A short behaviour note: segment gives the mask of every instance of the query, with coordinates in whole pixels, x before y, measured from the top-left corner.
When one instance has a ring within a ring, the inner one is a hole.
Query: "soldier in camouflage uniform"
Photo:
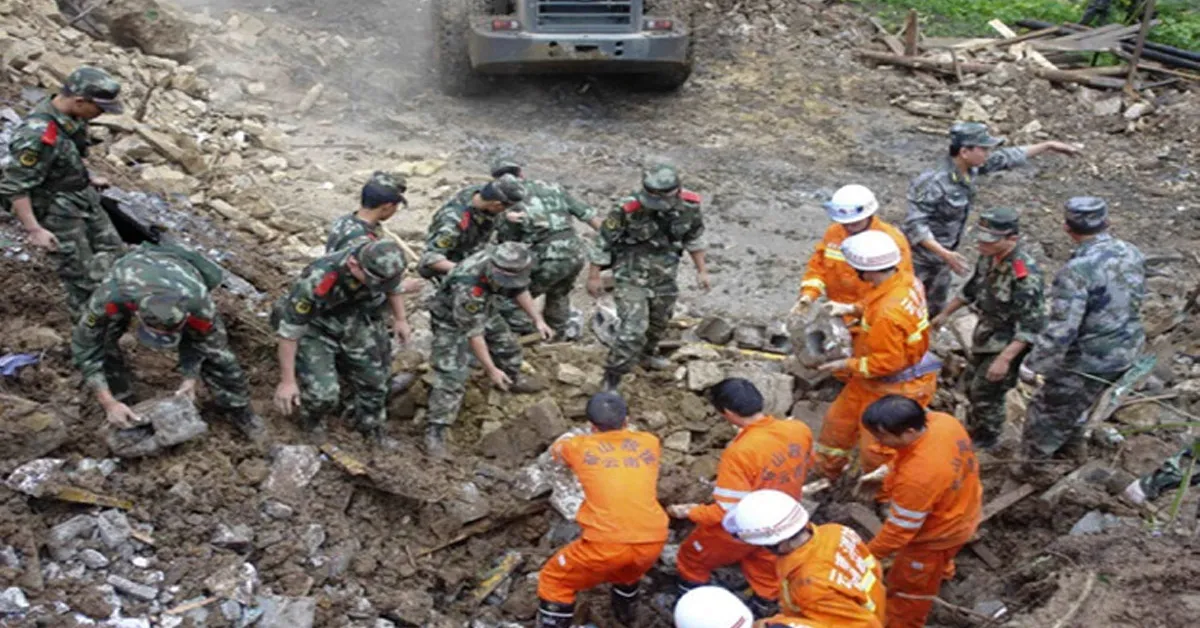
[[[88,121],[104,113],[120,113],[122,109],[119,99],[120,85],[104,70],[84,66],[69,74],[60,93],[40,102],[16,130],[9,147],[13,158],[0,178],[0,203],[11,206],[33,245],[48,250],[63,284],[72,317],[78,317],[96,285],[124,249],[123,243],[101,204],[100,195],[93,185],[104,181],[90,176],[84,161],[89,149]]]
[[[1028,159],[1046,152],[1076,154],[1079,150],[1064,143],[1052,141],[1022,147],[997,148],[1006,140],[990,136],[985,123],[956,123],[950,128],[951,143],[948,156],[934,169],[924,172],[912,181],[907,194],[908,208],[902,228],[912,247],[914,271],[925,287],[930,317],[934,317],[946,306],[951,280],[951,272],[964,276],[970,271],[967,259],[957,252],[976,192],[975,181],[977,176],[1024,165]]]
[[[611,267],[615,283],[615,297],[620,324],[606,363],[603,385],[605,390],[615,390],[621,379],[639,360],[644,367],[659,369],[669,368],[671,362],[657,355],[657,345],[666,329],[678,294],[677,275],[682,253],[686,250],[696,267],[699,284],[705,291],[710,288],[705,258],[704,230],[700,195],[682,188],[677,171],[671,166],[654,166],[643,174],[642,189],[623,200],[619,207],[611,211],[602,225],[592,252],[587,289],[594,298],[601,294],[601,269]]]
[[[1030,403],[1023,434],[1026,453],[1032,457],[1049,457],[1067,446],[1082,447],[1081,433],[1090,407],[1110,384],[1120,378],[1137,360],[1146,340],[1140,314],[1145,292],[1144,257],[1135,246],[1108,234],[1107,202],[1095,197],[1074,197],[1066,202],[1066,230],[1078,246],[1054,279],[1048,297],[1051,305],[1048,322],[1021,368],[1022,380],[1042,383]]]
[[[403,178],[382,172],[375,172],[362,188],[360,210],[340,217],[334,220],[329,229],[325,250],[326,255],[343,249],[350,242],[362,237],[367,237],[376,240],[384,237],[382,223],[395,215],[401,203],[407,208],[407,202],[403,195],[407,188]]]
[[[401,282],[406,264],[402,250],[394,241],[363,238],[350,243],[340,251],[321,258],[308,265],[286,293],[275,304],[271,323],[278,335],[281,379],[275,394],[275,403],[286,416],[299,407],[301,427],[317,429],[325,415],[336,411],[340,392],[338,378],[339,372],[352,383],[354,390],[354,418],[357,429],[367,437],[386,444],[383,432],[390,369],[386,368],[390,347],[387,331],[381,319],[381,309],[370,304],[382,293],[391,301],[400,301],[398,321],[404,321]],[[396,326],[398,336],[407,327]]]
[[[223,274],[221,268],[196,252],[178,245],[146,243],[117,260],[92,294],[72,334],[72,350],[75,364],[105,410],[108,420],[117,426],[128,427],[139,420],[121,399],[127,399],[130,385],[128,369],[117,341],[133,323],[137,340],[150,348],[164,350],[179,348],[179,370],[185,380],[176,392],[194,399],[196,379],[203,380],[218,406],[228,413],[233,423],[249,438],[258,439],[263,431],[262,420],[251,410],[246,376],[227,344],[227,335],[210,293],[221,283]]]
[[[961,307],[969,306],[980,316],[972,338],[971,355],[972,377],[968,392],[971,405],[968,427],[976,448],[986,450],[996,446],[1005,421],[1005,393],[1016,385],[1019,366],[1038,335],[1045,327],[1043,276],[1034,258],[1020,240],[1018,211],[1007,208],[997,208],[981,212],[976,235],[980,254],[973,273],[961,291],[931,324],[938,328]]]
[[[501,389],[514,392],[531,391],[520,372],[522,352],[516,337],[501,317],[496,306],[501,299],[513,299],[534,322],[536,328],[546,340],[554,334],[536,310],[528,290],[533,263],[533,258],[527,245],[507,241],[475,253],[458,264],[442,282],[430,306],[433,340],[431,353],[434,381],[428,403],[426,449],[431,456],[445,456],[445,429],[456,421],[461,405],[469,372],[468,350],[483,367],[490,380]]]
[[[525,196],[524,186],[513,175],[504,175],[486,184],[471,186],[461,191],[434,214],[427,232],[425,249],[418,265],[418,274],[427,279],[435,279],[445,276],[459,263],[488,244],[502,215],[505,220],[520,220],[522,216],[520,205]]]
[[[598,231],[601,223],[594,208],[578,200],[557,184],[522,179],[525,190],[524,217],[521,221],[503,221],[497,229],[497,241],[514,241],[528,244],[535,258],[529,290],[534,299],[545,294],[543,317],[559,339],[566,339],[571,311],[569,295],[587,259],[585,244],[573,229],[572,218],[586,222]],[[532,333],[535,327],[513,300],[501,300],[497,305],[512,330],[519,335]],[[493,165],[492,176],[497,178],[507,174],[522,178],[522,168],[513,162],[503,161]]]

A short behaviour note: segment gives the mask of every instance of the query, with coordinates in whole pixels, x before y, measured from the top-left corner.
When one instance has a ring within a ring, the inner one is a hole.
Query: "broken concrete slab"
[[[688,363],[687,368],[687,385],[690,391],[701,392],[722,381],[725,377],[724,369],[719,363],[699,360]]]
[[[822,314],[814,306],[808,316],[790,316],[787,321],[788,331],[796,356],[804,366],[813,367],[831,361],[848,357],[851,353],[850,335],[847,327],[840,317],[830,317]]]
[[[686,430],[671,433],[663,440],[662,445],[665,449],[686,453],[690,450],[691,442],[691,433]]]
[[[764,400],[764,412],[777,417],[786,417],[795,402],[794,395],[795,381],[791,375],[774,370],[760,362],[743,362],[727,370],[726,377],[741,377],[752,382],[762,395]]]
[[[210,542],[214,546],[225,548],[240,553],[248,552],[253,547],[253,530],[250,526],[242,524],[231,526],[219,523]]]
[[[193,402],[182,396],[173,395],[137,404],[132,411],[145,420],[145,424],[129,429],[115,430],[109,433],[107,443],[113,454],[120,457],[139,457],[155,454],[166,448],[194,439],[206,433],[209,428],[201,417]]]
[[[443,502],[448,515],[452,517],[462,525],[484,518],[492,511],[487,498],[474,482],[462,482],[455,487],[453,497]]]
[[[71,560],[78,552],[81,539],[90,538],[97,526],[97,518],[87,515],[78,515],[51,528],[46,540],[46,544],[53,559],[60,562]]]
[[[734,340],[738,347],[748,349],[762,349],[766,344],[766,336],[764,327],[753,325],[743,325],[736,328],[734,334]]]
[[[308,485],[319,470],[321,465],[320,453],[317,448],[305,445],[282,445],[274,448],[272,452],[273,461],[270,474],[262,487],[265,491],[278,497],[298,497],[302,489]]]
[[[127,542],[132,535],[133,530],[126,515],[117,509],[101,512],[97,520],[100,538],[104,545],[110,549],[117,549]]]
[[[93,549],[88,548],[80,551],[78,557],[89,569],[96,570],[100,570],[106,568],[110,563],[109,559],[103,554]]]
[[[525,415],[528,425],[535,431],[542,442],[548,445],[551,441],[570,427],[564,418],[561,410],[553,398],[546,398],[529,407],[525,411]]]
[[[720,317],[710,317],[704,319],[695,329],[697,336],[713,344],[724,345],[734,338],[735,331],[731,324],[725,319]]]

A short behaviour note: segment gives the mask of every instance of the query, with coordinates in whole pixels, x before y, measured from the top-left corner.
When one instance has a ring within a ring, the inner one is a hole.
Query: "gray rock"
[[[242,524],[231,526],[222,523],[217,526],[211,541],[212,545],[232,550],[240,553],[249,551],[253,546],[253,531],[249,526]]]
[[[218,606],[223,617],[228,621],[236,625],[241,619],[243,614],[242,605],[236,601],[231,599],[226,599]]]
[[[395,607],[385,614],[407,625],[420,626],[429,625],[430,616],[434,606],[434,599],[429,593],[421,589],[411,588],[401,592],[393,598],[395,602]]]
[[[98,570],[106,568],[109,564],[109,559],[103,554],[91,548],[82,550],[79,554],[79,558],[89,569]]]
[[[546,398],[529,407],[525,411],[525,417],[528,425],[536,432],[541,443],[549,444],[552,440],[571,427],[566,421],[560,408],[552,398]]]
[[[0,594],[0,615],[13,615],[22,613],[31,607],[22,589],[15,587],[9,587]]]
[[[572,364],[562,363],[557,366],[556,379],[562,383],[571,386],[581,387],[587,383],[588,377],[586,373],[581,369]]]
[[[656,410],[641,413],[641,418],[645,425],[646,429],[652,431],[656,431],[666,426],[668,422],[668,418],[664,412]]]
[[[64,575],[67,579],[74,580],[79,580],[83,578],[87,571],[87,565],[80,563],[76,563],[68,568],[64,573]]]
[[[1109,521],[1110,517],[1114,522],[1117,517],[1095,510],[1093,510],[1084,515],[1071,529],[1070,535],[1077,536],[1102,533],[1107,527],[1112,525]]]
[[[490,512],[490,505],[487,499],[473,482],[461,482],[455,488],[453,498],[445,501],[444,504],[448,515],[452,517],[461,524],[466,524],[486,517]]]
[[[273,495],[283,497],[298,497],[302,489],[308,485],[319,470],[321,463],[319,451],[315,447],[304,445],[291,446],[286,445],[275,448],[273,452],[274,460],[268,477],[263,486],[264,490]]]
[[[305,546],[309,556],[314,556],[325,542],[326,538],[326,534],[323,527],[319,524],[314,523],[307,526],[301,534],[301,539]]]
[[[581,532],[581,528],[578,523],[557,518],[543,537],[544,542],[551,547],[560,547],[574,540],[580,536]]]
[[[111,549],[116,549],[128,541],[132,533],[132,528],[125,514],[118,510],[109,510],[101,513],[98,519],[98,526],[101,539],[105,546]]]
[[[684,430],[670,434],[664,439],[662,444],[664,448],[684,453],[686,453],[690,450],[691,440],[691,432]]]
[[[371,628],[397,628],[396,624],[386,619],[382,618],[377,618],[373,624],[371,624]]]
[[[16,462],[39,458],[57,449],[67,440],[68,432],[65,424],[55,408],[49,405],[45,406],[24,398],[11,395],[0,395],[0,459],[12,459]],[[25,335],[30,330],[26,329],[21,335]]]
[[[116,590],[129,596],[148,602],[156,599],[160,591],[155,587],[134,582],[126,578],[111,573],[105,581]]]
[[[263,512],[269,517],[279,520],[289,519],[293,516],[294,512],[293,508],[280,502],[272,500],[268,500],[263,505]]]
[[[532,500],[549,493],[552,488],[548,477],[541,465],[535,463],[522,468],[517,474],[514,483],[514,493],[523,500]]]
[[[157,453],[163,449],[194,439],[206,433],[208,428],[192,401],[180,396],[172,395],[137,404],[132,410],[147,423],[131,429],[115,430],[109,434],[107,442],[114,455],[125,458],[146,456]]]
[[[90,536],[97,527],[97,518],[86,515],[78,515],[52,528],[49,533],[46,543],[54,560],[62,561],[71,560],[78,551],[79,539]]]
[[[762,349],[766,343],[765,333],[763,328],[756,326],[745,325],[737,327],[734,333],[734,340],[739,347],[749,349]]]
[[[259,625],[264,627],[297,628],[312,628],[315,615],[316,599],[311,597],[301,598],[292,598],[277,596],[258,596],[257,603],[263,613]]]
[[[361,548],[360,542],[356,539],[351,538],[337,545],[328,554],[328,562],[326,566],[326,572],[331,579],[339,579],[346,573],[353,559]]]
[[[16,551],[12,546],[4,546],[0,551],[0,564],[10,569],[20,569],[21,563]]]
[[[723,345],[733,339],[734,334],[734,330],[727,320],[719,317],[711,317],[704,319],[696,329],[696,335],[705,340],[714,344]]]
[[[727,371],[727,376],[744,378],[752,382],[764,397],[764,412],[777,417],[783,417],[787,415],[794,403],[794,378],[788,374],[769,370],[758,362],[744,362]]]
[[[693,361],[688,364],[687,369],[687,383],[689,390],[696,392],[701,392],[722,381],[725,377],[724,370],[719,363],[704,361]]]
[[[252,564],[242,561],[232,561],[214,573],[204,580],[205,589],[213,595],[234,600],[244,605],[250,605],[254,599],[254,594],[259,584],[256,568]]]
[[[1122,100],[1120,96],[1098,101],[1093,104],[1093,115],[1100,117],[1112,116],[1121,112],[1122,104]]]

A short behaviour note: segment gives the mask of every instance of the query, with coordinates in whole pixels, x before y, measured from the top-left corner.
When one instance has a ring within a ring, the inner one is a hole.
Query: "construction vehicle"
[[[491,90],[496,75],[562,73],[627,75],[632,86],[646,90],[672,91],[685,83],[693,68],[689,0],[430,0],[434,32],[434,60],[440,86],[448,94],[458,96],[480,96]]]

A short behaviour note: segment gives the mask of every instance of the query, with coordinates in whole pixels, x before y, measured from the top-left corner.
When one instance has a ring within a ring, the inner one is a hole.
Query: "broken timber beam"
[[[861,57],[884,64],[897,65],[914,69],[939,72],[950,75],[955,75],[954,63],[916,57],[906,57],[901,54],[891,54],[867,50],[860,50],[856,53]],[[961,70],[965,73],[976,74],[985,74],[994,69],[995,64],[975,63],[960,63]]]
[[[876,28],[879,37],[892,53],[898,55],[904,55],[905,49],[903,45],[898,38],[888,32],[887,30],[877,18],[870,17],[868,21]]]
[[[905,25],[903,32],[904,36],[904,54],[911,57],[917,55],[918,51],[919,25],[917,11],[911,8],[908,13]]]
[[[1018,43],[1012,47],[1013,53],[1018,53],[1031,59],[1036,64],[1046,69],[1058,70],[1057,66],[1050,62],[1042,55],[1024,43]],[[1016,33],[1013,31],[999,19],[993,19],[987,23],[993,29],[1006,38],[1012,38],[1017,37]]]
[[[1033,485],[1027,483],[1021,485],[1017,488],[1007,492],[1001,495],[984,505],[981,517],[981,524],[987,521],[1001,512],[1033,493],[1035,489]]]

